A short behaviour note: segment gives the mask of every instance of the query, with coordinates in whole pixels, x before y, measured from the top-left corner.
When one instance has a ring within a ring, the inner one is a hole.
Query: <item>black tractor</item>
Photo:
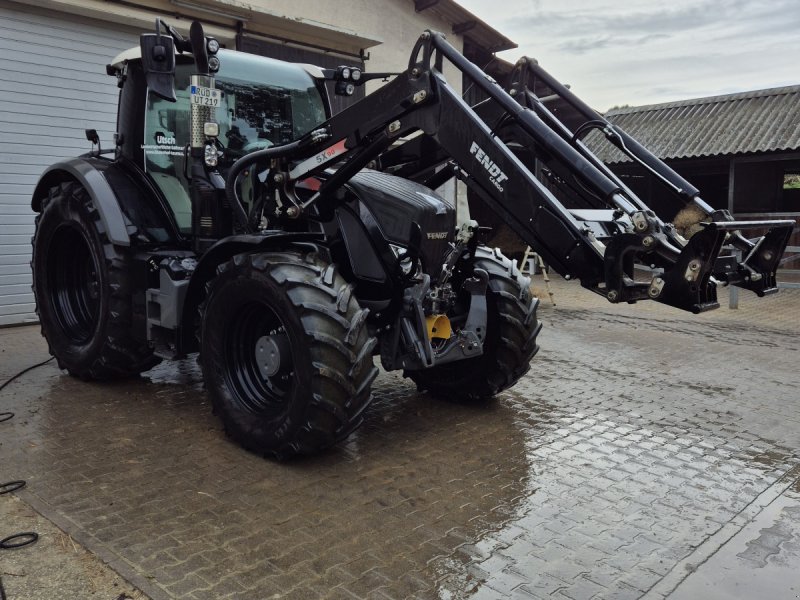
[[[386,370],[399,370],[433,395],[461,401],[488,399],[517,382],[529,369],[540,327],[529,281],[502,252],[480,245],[481,230],[475,221],[457,222],[453,203],[433,190],[449,177],[460,177],[519,235],[563,274],[615,302],[651,299],[696,312],[716,307],[716,285],[742,285],[761,295],[775,291],[774,272],[791,231],[791,222],[740,223],[718,212],[691,241],[682,238],[564,133],[539,118],[530,98],[511,97],[434,32],[425,32],[414,47],[408,69],[364,99],[332,117],[326,84],[347,95],[370,78],[387,77],[344,66],[334,70],[287,63],[223,49],[194,22],[188,40],[159,20],[137,49],[121,54],[107,68],[121,87],[115,148],[104,152],[92,130],[86,136],[98,146],[93,152],[48,168],[36,188],[31,206],[38,213],[33,244],[34,289],[44,336],[61,369],[87,381],[127,377],[146,371],[162,359],[178,359],[198,351],[208,394],[229,435],[249,450],[280,458],[316,452],[343,439],[360,424],[376,374],[376,355]],[[519,153],[520,144],[530,146],[598,190],[596,210],[570,210],[536,178]],[[486,91],[490,110],[471,108],[447,85],[441,73],[445,57]],[[385,171],[400,168],[393,157],[413,151],[430,172],[424,177],[401,177]],[[740,260],[722,248],[732,241],[753,250]],[[757,226],[770,231],[753,243],[738,232]],[[637,263],[650,266],[650,281],[639,282],[633,273]]]

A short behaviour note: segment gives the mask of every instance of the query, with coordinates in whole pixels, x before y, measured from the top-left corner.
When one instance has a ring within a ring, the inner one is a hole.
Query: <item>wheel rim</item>
[[[54,310],[56,318],[62,331],[71,342],[80,345],[90,340],[98,320],[101,285],[98,266],[93,256],[87,239],[79,229],[71,226],[64,226],[55,231],[48,249],[47,264],[46,269],[50,304]]]
[[[234,309],[225,331],[224,354],[226,380],[233,399],[240,408],[252,413],[267,416],[279,414],[286,406],[293,388],[293,374],[292,345],[281,320],[266,303],[254,302]],[[267,360],[264,355],[270,355]]]

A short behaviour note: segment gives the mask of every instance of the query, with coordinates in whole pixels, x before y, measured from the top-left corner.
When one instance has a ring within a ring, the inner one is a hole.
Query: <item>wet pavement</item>
[[[74,380],[50,364],[20,378],[0,394],[0,410],[13,410],[17,417],[0,425],[0,479],[27,478],[28,487],[16,495],[153,598],[479,598],[796,598],[800,526],[800,291],[793,290],[759,301],[742,296],[741,309],[694,316],[656,305],[615,306],[563,282],[555,281],[557,308],[543,300],[541,350],[524,381],[487,406],[464,406],[435,401],[396,374],[382,374],[375,383],[376,398],[363,426],[344,444],[318,457],[280,464],[249,454],[227,440],[210,409],[194,359],[161,365],[137,381],[98,385]],[[46,348],[34,327],[0,330],[0,380],[46,356]]]

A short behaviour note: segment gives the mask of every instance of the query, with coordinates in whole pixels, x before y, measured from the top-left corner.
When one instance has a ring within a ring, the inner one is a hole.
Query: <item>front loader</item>
[[[791,220],[735,221],[727,210],[716,210],[701,199],[699,190],[618,127],[606,120],[547,72],[533,59],[524,57],[516,63],[507,95],[498,92],[498,86],[474,65],[464,65],[464,73],[489,97],[471,109],[514,154],[550,193],[550,200],[567,210],[574,220],[566,226],[574,237],[578,230],[600,242],[604,276],[579,271],[564,261],[572,258],[563,231],[551,228],[547,219],[534,218],[527,227],[503,216],[494,199],[470,185],[485,204],[477,206],[481,215],[489,213],[490,222],[507,225],[566,279],[579,278],[583,286],[606,297],[612,303],[651,299],[696,313],[718,308],[716,289],[720,285],[733,285],[748,289],[761,296],[777,292],[776,272],[793,227]],[[697,235],[688,240],[682,236],[664,215],[655,214],[582,140],[593,130],[601,132],[604,137],[670,191],[680,205],[693,207],[703,218]],[[443,147],[430,137],[415,137],[389,149],[375,162],[382,170],[434,186],[456,177],[469,183],[470,174],[464,172]],[[742,233],[766,230],[767,234],[750,241]]]
[[[541,146],[540,116],[498,87],[435,32],[424,32],[413,49],[408,69],[359,102],[331,117],[325,83],[333,81],[338,92],[349,93],[371,76],[349,67],[328,70],[225,51],[194,22],[188,41],[158,20],[155,33],[142,35],[140,50],[124,53],[108,66],[121,87],[116,142],[112,159],[97,151],[47,169],[34,193],[33,208],[39,213],[33,244],[34,289],[43,332],[61,368],[83,379],[105,379],[141,373],[162,358],[176,359],[198,351],[206,388],[228,434],[249,450],[281,458],[316,452],[348,436],[359,424],[370,399],[377,355],[386,370],[399,370],[433,395],[460,400],[484,400],[515,384],[529,368],[540,327],[529,282],[505,255],[481,245],[479,224],[469,221],[457,227],[454,206],[431,188],[442,178],[457,174],[558,271],[613,300],[653,299],[697,312],[713,307],[723,261],[731,283],[743,272],[757,293],[772,291],[772,251],[780,259],[789,222],[768,222],[771,230],[743,261],[719,259],[722,243],[750,223],[715,223],[688,242],[680,238],[599,166],[572,161],[584,184],[596,186],[615,209],[581,214],[566,208],[518,157],[522,133]],[[396,144],[415,133],[445,155],[444,168],[425,185],[374,169]],[[518,140],[509,143],[455,93],[441,74],[444,59],[475,79],[502,113],[499,125],[511,125]],[[647,285],[634,281],[632,268],[640,263],[654,266],[660,275]],[[549,135],[553,150],[566,151],[563,136]]]

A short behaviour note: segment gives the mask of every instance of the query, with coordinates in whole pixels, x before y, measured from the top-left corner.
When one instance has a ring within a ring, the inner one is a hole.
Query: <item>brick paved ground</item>
[[[381,374],[366,424],[348,442],[322,456],[282,465],[250,455],[227,441],[210,410],[193,360],[159,367],[143,379],[121,384],[89,384],[71,379],[49,364],[3,391],[0,406],[18,412],[15,420],[0,425],[3,467],[29,482],[21,496],[154,598],[267,598],[273,595],[302,598],[464,598],[615,598],[662,597],[683,579],[687,563],[729,529],[745,525],[767,494],[778,494],[796,478],[800,440],[800,291],[758,301],[743,295],[741,309],[694,316],[655,305],[617,306],[557,281],[555,310],[543,300],[541,350],[528,377],[489,406],[459,406],[435,401],[395,374]],[[0,330],[1,378],[47,353],[34,329]]]

